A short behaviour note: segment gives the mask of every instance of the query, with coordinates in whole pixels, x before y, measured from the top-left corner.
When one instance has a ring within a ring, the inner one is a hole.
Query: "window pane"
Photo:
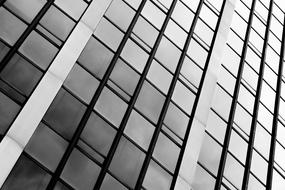
[[[28,22],[31,22],[43,6],[44,5],[46,1],[40,0],[24,0],[26,1],[18,0],[7,0],[5,3],[6,6],[15,13],[22,18]]]
[[[109,64],[110,64],[111,60],[113,56],[113,53],[97,40],[95,38],[91,37],[87,43],[83,51],[78,59],[79,62],[91,72],[96,76],[101,79],[105,73]]]
[[[179,154],[180,150],[178,146],[176,145],[168,138],[162,133],[160,133],[154,150],[153,156],[160,162],[168,169],[173,173],[176,166],[176,164]]]
[[[109,169],[117,178],[121,180],[125,183],[132,188],[134,188],[136,182],[141,168],[144,160],[145,154],[142,152],[134,145],[129,141],[126,138],[122,137],[119,144],[117,148]]]
[[[199,162],[209,170],[215,175],[216,175],[218,170],[220,158],[222,150],[222,147],[212,138],[207,134],[206,134],[203,141],[201,150],[199,156]]]
[[[8,43],[8,44],[13,45],[17,41],[20,36],[24,31],[26,28],[26,24],[25,24],[12,14],[2,7],[0,9],[0,37]]]
[[[193,189],[198,190],[213,190],[215,185],[215,179],[206,171],[200,166],[198,165],[196,170],[194,179],[192,185]]]
[[[123,186],[123,185],[110,175],[108,174],[107,173],[104,179],[101,187],[100,190],[127,190],[127,188]]]
[[[138,81],[139,81],[139,74],[137,73],[123,61],[120,59],[119,58],[110,76],[110,79],[114,82],[124,90],[130,95],[132,95],[133,94]]]
[[[123,37],[123,33],[117,28],[107,20],[103,17],[97,26],[97,27],[94,33],[96,37],[97,37],[101,40],[113,50],[115,51],[118,47]]]
[[[175,102],[185,111],[190,115],[192,111],[193,103],[194,105],[195,96],[190,90],[185,87],[182,83],[178,81],[176,84],[172,98],[174,102]]]
[[[62,13],[60,10],[53,6],[51,6],[40,22],[42,25],[56,36],[62,40],[65,40],[69,34],[75,24],[72,20]]]
[[[147,150],[152,137],[152,135],[154,131],[154,126],[153,126],[139,114],[135,111],[133,110],[128,121],[125,129],[125,133],[139,145],[146,150]]]
[[[90,116],[83,131],[81,135],[81,139],[96,150],[97,151],[105,156],[106,156],[110,148],[112,142],[115,136],[116,132],[109,124],[93,112]]]
[[[68,14],[76,20],[78,20],[87,6],[87,5],[84,1],[80,0],[71,0],[73,1],[67,0],[55,0],[55,4],[57,5]]]
[[[121,0],[113,0],[106,13],[104,14],[118,26],[123,30],[126,31],[129,25],[130,24],[135,13],[128,5]]]
[[[67,77],[64,83],[64,85],[81,98],[87,103],[89,103],[91,100],[96,90],[99,85],[99,81],[94,77],[77,64],[75,64]]]
[[[173,43],[172,43],[164,37],[163,37],[158,47],[155,57],[164,65],[173,73],[174,73],[181,53],[179,49],[176,47],[175,47]]]
[[[145,5],[143,10],[142,11],[142,15],[146,18],[159,29],[161,28],[164,20],[165,14],[160,11],[154,4],[149,1],[147,1]]]
[[[127,104],[120,98],[117,96],[107,88],[105,87],[102,92],[94,108],[101,114],[117,127],[120,125],[122,119],[127,108]]]
[[[62,157],[67,146],[67,142],[53,131],[44,124],[40,123],[30,140],[25,148],[25,151],[31,155],[44,165],[46,167],[52,171],[56,171],[55,170],[61,158]]]
[[[2,78],[11,85],[17,89],[25,95],[30,95],[30,94],[40,79],[42,75],[42,73],[35,67],[20,56],[16,53],[12,58],[8,64],[1,73],[1,78]]]
[[[4,190],[42,190],[46,189],[48,183],[50,179],[50,176],[43,170],[28,158],[22,155],[19,159],[11,172],[3,185],[1,189]]]
[[[135,105],[141,112],[151,120],[156,123],[160,114],[165,98],[162,94],[157,91],[154,87],[147,82],[145,81],[143,85],[139,95],[137,101]]]
[[[124,47],[124,48],[121,54],[122,58],[123,58],[139,72],[142,73],[143,70],[148,58],[148,54],[141,48],[135,43],[131,40],[129,39]]]
[[[19,50],[22,53],[35,63],[44,70],[46,69],[51,62],[58,50],[58,49],[45,39],[33,30],[27,38],[22,45]]]
[[[0,128],[0,134],[4,134],[8,127],[12,122],[14,118],[20,109],[20,106],[13,101],[5,95],[4,94],[0,92]]]
[[[55,98],[44,117],[44,120],[54,129],[68,139],[71,139],[83,115],[85,110],[85,106],[76,99],[69,93],[65,90],[61,89]]]
[[[147,78],[165,94],[167,94],[170,84],[172,80],[172,76],[165,68],[160,65],[157,61],[153,60],[153,61],[150,67],[149,71],[147,75]]]
[[[158,35],[158,31],[148,22],[142,17],[140,16],[137,21],[135,26],[133,30],[133,32],[137,35],[146,43],[152,48]],[[152,35],[149,35],[150,34]]]
[[[183,139],[185,134],[185,133],[189,118],[176,106],[172,103],[170,102],[167,112],[165,116],[164,123],[173,131],[180,137]]]
[[[95,183],[100,171],[100,167],[92,161],[79,151],[76,149],[74,149],[69,158],[62,173],[61,178],[62,178],[73,187],[76,189],[81,190],[91,190],[95,184]]]
[[[152,160],[151,160],[150,164],[149,164],[145,178],[143,182],[143,186],[147,189],[154,190],[165,190],[170,188],[171,181],[172,179],[171,175],[170,175],[156,163]]]

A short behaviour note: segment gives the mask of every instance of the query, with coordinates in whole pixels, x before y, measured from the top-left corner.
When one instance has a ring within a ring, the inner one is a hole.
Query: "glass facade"
[[[285,78],[283,72],[285,37],[284,26],[285,6],[281,1],[263,0],[26,0],[0,0],[0,161],[0,185],[1,189],[46,189],[111,190],[115,189],[162,190],[187,190],[267,189],[280,190],[285,188],[285,114]]]

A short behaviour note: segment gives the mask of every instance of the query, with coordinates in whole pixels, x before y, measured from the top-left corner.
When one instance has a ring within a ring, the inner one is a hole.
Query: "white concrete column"
[[[30,139],[43,117],[55,97],[79,56],[90,38],[96,27],[106,11],[112,0],[93,0],[80,20],[77,24],[64,45],[55,58],[50,67],[45,74],[17,117],[6,135],[0,144],[0,187],[1,187]]]
[[[199,156],[199,155],[204,138],[205,134],[205,129],[207,125],[208,117],[210,111],[211,103],[215,93],[216,83],[219,75],[219,71],[221,66],[221,61],[223,56],[223,52],[225,48],[228,35],[234,11],[236,0],[227,0],[225,6],[222,16],[220,25],[218,29],[217,34],[209,64],[206,74],[202,89],[194,118],[186,147],[182,161],[178,177],[175,186],[175,190],[188,190],[192,189],[191,185],[193,182]]]

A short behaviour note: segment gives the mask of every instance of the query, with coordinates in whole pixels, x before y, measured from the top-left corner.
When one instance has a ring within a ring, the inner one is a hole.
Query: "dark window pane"
[[[4,134],[8,127],[12,122],[14,118],[18,112],[20,108],[20,106],[18,105],[13,101],[5,95],[4,94],[0,92],[0,128],[0,134]]]
[[[81,118],[84,113],[85,109],[85,106],[77,100],[69,93],[63,89],[61,89],[55,98],[44,117],[44,120],[48,122],[50,126],[60,133],[61,134],[67,139],[71,139],[72,136],[79,123]]]
[[[61,177],[63,179],[69,184],[76,189],[81,190],[92,190],[100,171],[100,167],[76,149],[74,149],[69,158],[66,164],[62,174]]]
[[[4,43],[0,41],[0,61],[2,61],[2,60],[9,50],[9,49]]]
[[[85,67],[96,76],[99,78],[102,78],[114,54],[98,41],[95,38],[91,37],[88,42],[80,56],[78,60],[81,64]]]
[[[42,73],[35,67],[20,56],[16,53],[11,60],[1,73],[1,78],[2,78],[7,82],[20,91],[25,95],[30,95],[30,94],[40,79],[42,75]]]
[[[94,113],[92,113],[81,135],[82,140],[83,140],[92,147],[100,153],[106,156],[108,152],[114,137],[115,137],[116,131],[105,121],[97,115]]]
[[[67,142],[53,131],[45,125],[42,123],[40,123],[30,140],[25,148],[25,151],[31,155],[40,162],[46,167],[52,171],[54,171],[60,160],[67,146]]]
[[[64,85],[68,88],[75,94],[78,96],[87,103],[89,103],[91,100],[99,84],[99,81],[85,70],[80,66],[77,64],[75,64],[67,77],[64,83]]]
[[[1,91],[12,99],[20,104],[24,103],[24,102],[26,99],[27,98],[22,95],[17,91],[5,82],[4,81],[0,79],[0,87]]]
[[[50,179],[50,176],[42,169],[29,159],[26,157],[22,155],[19,159],[11,172],[3,185],[1,189],[4,190],[45,190],[48,183]]]
[[[58,181],[54,189],[55,190],[68,190],[70,189],[61,183],[59,182]]]
[[[129,141],[126,138],[122,137],[119,144],[112,161],[109,170],[117,177],[132,188],[134,188],[136,182],[145,156],[143,152],[142,152],[134,145]]]

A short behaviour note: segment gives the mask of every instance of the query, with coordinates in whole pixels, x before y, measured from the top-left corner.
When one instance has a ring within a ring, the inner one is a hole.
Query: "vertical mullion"
[[[270,2],[267,20],[266,27],[265,36],[263,46],[259,72],[258,81],[255,99],[253,112],[249,139],[247,150],[247,154],[246,158],[244,174],[243,176],[242,189],[247,189],[248,185],[250,170],[252,159],[253,149],[257,122],[259,106],[263,80],[265,63],[267,46],[268,42],[272,14],[273,4],[273,0],[270,1]]]
[[[2,60],[0,64],[0,72],[2,71],[14,55],[25,40],[33,30],[34,30],[41,19],[45,14],[51,6],[53,4],[54,0],[49,0],[43,7],[32,21],[25,30],[20,37],[8,52]],[[5,0],[1,2],[0,1],[0,5],[4,3],[5,1]]]
[[[274,163],[275,153],[276,139],[278,123],[279,108],[281,95],[281,89],[283,68],[284,60],[285,40],[285,25],[283,25],[283,29],[281,46],[280,53],[279,66],[278,73],[277,84],[274,109],[273,119],[272,130],[270,146],[269,160],[267,174],[266,186],[266,190],[271,190],[272,188],[272,182]],[[284,18],[284,24],[285,22],[285,16]]]
[[[219,165],[216,182],[215,185],[215,190],[220,190],[225,166],[230,139],[232,127],[233,125],[236,108],[241,81],[244,65],[245,60],[248,46],[249,39],[252,23],[256,1],[257,0],[253,0],[251,8],[247,27],[242,52],[239,66],[234,91],[233,97],[232,101],[226,130],[225,135],[223,146],[223,147],[220,160]]]
[[[106,85],[110,75],[113,70],[118,59],[127,41],[130,36],[133,29],[146,2],[148,0],[142,0],[141,4],[140,4],[138,9],[127,30],[120,44],[105,73],[98,87],[87,108],[70,142],[53,175],[47,187],[47,189],[53,189],[55,186],[62,172],[67,161],[73,150],[80,138],[82,132],[89,118],[92,113],[94,107],[105,85]]]
[[[185,135],[178,159],[176,167],[174,173],[173,178],[170,189],[174,189],[179,173],[179,170],[181,166],[182,162],[182,161],[186,147],[192,124],[193,124],[194,118],[198,104],[198,103],[202,89],[205,79],[207,71],[209,66],[210,60],[215,42],[217,37],[217,33],[218,29],[220,26],[221,21],[225,6],[227,0],[224,0],[222,5],[219,17],[215,28],[214,35],[212,39],[211,44],[206,61],[206,63],[202,74],[201,79],[196,96],[193,106],[192,110],[185,134]],[[198,13],[199,12],[195,13],[198,14]]]
[[[99,189],[107,172],[108,169],[119,143],[128,120],[137,99],[140,91],[142,87],[149,69],[154,58],[154,57],[159,45],[162,38],[167,25],[170,19],[171,15],[178,0],[173,0],[162,26],[158,36],[152,49],[149,56],[144,69],[142,73],[133,95],[131,99],[127,109],[122,120],[118,131],[114,139],[108,154],[105,160],[104,161],[103,166],[101,170],[96,183],[94,189],[95,190]]]
[[[150,143],[142,168],[140,172],[138,180],[136,184],[136,188],[134,189],[140,189],[142,188],[142,184],[147,171],[147,169],[151,160],[152,155],[160,132],[163,124],[164,119],[174,91],[175,86],[177,82],[182,66],[191,40],[193,36],[195,27],[198,20],[201,9],[204,2],[204,0],[200,0],[199,4],[198,6],[189,32],[185,43],[179,60],[172,80],[164,103],[162,108],[162,112],[160,114],[159,119],[155,128],[155,130]]]

